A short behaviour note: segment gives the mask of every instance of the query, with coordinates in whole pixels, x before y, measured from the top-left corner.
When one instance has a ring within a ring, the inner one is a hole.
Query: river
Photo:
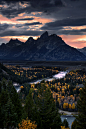
[[[52,81],[52,80],[64,78],[65,76],[68,72],[69,71],[61,71],[57,74],[53,75],[53,77],[52,78],[48,78],[40,79],[36,81],[30,82],[30,84],[37,84],[39,81],[39,83],[43,80],[45,79],[45,81]]]
[[[61,119],[63,122],[65,118],[66,119],[69,125],[69,128],[71,129],[71,127],[72,123],[75,119],[76,118],[71,115],[63,115],[62,114]]]
[[[45,81],[51,81],[52,80],[64,78],[68,72],[69,71],[61,71],[57,74],[53,75],[53,77],[51,78],[45,78]],[[70,128],[71,128],[71,125],[75,118],[76,117],[74,117],[71,115],[62,115],[61,118],[62,122],[65,118],[67,120]],[[39,81],[39,83],[44,79],[42,79],[32,82],[29,83],[31,84],[37,84]],[[20,91],[20,86],[15,86],[15,87],[18,93],[19,89]]]

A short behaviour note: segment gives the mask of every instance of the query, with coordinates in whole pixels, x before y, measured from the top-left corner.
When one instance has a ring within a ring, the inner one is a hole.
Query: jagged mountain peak
[[[55,34],[52,34],[48,37],[53,38],[57,40],[61,40],[63,39],[59,36]]]
[[[46,31],[39,37],[42,39],[46,39],[48,36],[48,32]]]
[[[5,46],[5,43],[0,44],[3,46]]]
[[[14,41],[18,42],[16,41],[20,42],[22,41],[20,41],[16,38],[17,39],[13,39],[11,38],[9,42],[16,42]]]
[[[27,41],[24,43],[33,42],[34,41],[33,37],[29,37]]]
[[[28,38],[28,39],[25,43],[25,44],[20,41],[17,39],[12,39],[5,45],[4,43],[3,48],[1,45],[0,48],[0,59],[4,59],[8,60],[6,59],[13,60],[21,60],[40,61],[44,60],[45,61],[77,61],[86,60],[86,56],[82,54],[82,53],[75,49],[76,48],[71,47],[64,42],[61,37],[57,36],[56,34],[48,35],[48,32],[47,31],[45,32],[41,35],[39,39],[35,40],[32,37]]]
[[[16,38],[17,39],[12,39],[11,37],[10,41],[5,45],[10,46],[17,46],[22,44],[24,42],[22,42]]]

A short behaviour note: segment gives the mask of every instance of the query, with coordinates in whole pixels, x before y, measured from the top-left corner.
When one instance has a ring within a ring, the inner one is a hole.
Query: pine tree
[[[2,86],[1,81],[0,83],[0,92],[1,94]]]
[[[2,110],[4,114],[4,127],[8,127],[7,128],[14,126],[15,128],[17,125],[17,114],[14,109],[15,109],[14,105],[12,103],[11,99],[9,98],[10,99],[6,102],[8,103],[2,106]]]
[[[69,125],[66,119],[64,119],[63,124],[65,127],[66,128],[70,127],[69,126]]]
[[[71,129],[77,129],[77,120],[76,119],[72,122]]]
[[[0,127],[4,128],[2,127],[4,127],[4,124],[6,128],[8,124],[9,126],[14,125],[15,127],[15,123],[14,121],[16,120],[16,124],[17,124],[21,121],[22,117],[22,106],[20,101],[19,98],[18,94],[15,88],[13,87],[12,82],[7,82],[6,80],[2,80],[2,82],[0,84],[0,90],[1,88],[0,95]],[[8,119],[9,117],[9,121],[8,123]],[[10,111],[10,112],[8,111],[9,109]],[[14,120],[13,118],[14,118],[16,119]],[[13,123],[12,121],[13,120]]]
[[[6,89],[6,81],[3,77],[2,83],[2,87],[5,91]]]
[[[34,112],[35,108],[34,110],[35,107],[34,102],[32,95],[32,91],[33,92],[31,88],[29,91],[29,93],[26,98],[25,103],[24,110],[25,110],[24,114],[25,112],[25,117],[27,117],[31,120],[33,120]]]
[[[8,91],[7,93],[7,89],[5,92],[3,89],[0,95],[0,126],[1,128],[5,127],[5,128],[10,126],[13,127],[11,126],[16,126],[17,120],[17,113],[15,112],[15,108],[11,100]]]
[[[78,117],[76,117],[77,122],[77,126],[76,129],[86,129],[86,83],[85,85],[82,89],[81,91],[80,89],[80,99],[79,99],[77,104],[78,110]]]
[[[4,127],[4,123],[3,123],[5,118],[4,115],[5,115],[4,112],[5,114],[4,108],[7,103],[8,99],[9,99],[9,95],[7,91],[3,91],[5,90],[3,89],[0,94],[0,128],[3,128]]]
[[[21,102],[19,98],[19,96],[15,88],[12,86],[10,93],[10,96],[11,100],[15,107],[15,112],[17,113],[18,117],[17,123],[18,122],[19,123],[22,119],[22,106]]]
[[[55,102],[52,96],[51,92],[49,88],[46,88],[45,84],[42,83],[39,90],[38,91],[38,95],[36,101],[36,112],[37,116],[36,120],[37,124],[37,128],[40,129],[40,128],[43,129],[51,129],[49,128],[54,129],[60,129],[61,127],[61,120],[60,116],[58,112],[58,108],[57,110],[56,107]]]

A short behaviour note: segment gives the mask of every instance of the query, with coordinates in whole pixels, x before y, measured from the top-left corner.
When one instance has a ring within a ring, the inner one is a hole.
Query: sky
[[[29,37],[34,37],[32,38],[37,39],[42,34],[46,31],[48,31],[49,35],[52,34],[56,34],[59,36],[69,45],[76,48],[81,48],[86,47],[86,0],[0,0],[0,44],[5,43],[7,43],[11,38],[15,39],[16,38],[20,40],[21,41],[25,42]]]

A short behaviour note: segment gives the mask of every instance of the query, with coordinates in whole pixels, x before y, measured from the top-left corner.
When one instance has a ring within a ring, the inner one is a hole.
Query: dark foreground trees
[[[63,124],[65,127],[65,128],[69,128],[69,125],[66,119],[64,119]]]
[[[31,93],[29,93],[29,95],[26,99],[25,109],[26,109],[25,111],[27,112],[29,119],[34,120],[32,121],[36,121],[37,125],[37,128],[40,129],[60,129],[61,127],[61,119],[57,109],[56,108],[55,102],[52,96],[50,89],[46,87],[44,83],[43,82],[40,86],[40,89],[39,87],[38,92],[36,96],[35,97],[35,101],[34,99],[35,105],[33,104],[31,105],[29,101],[28,101],[31,95]],[[32,116],[32,118],[30,118],[31,107],[30,108],[29,103],[32,107],[33,118]],[[32,99],[31,97],[31,101],[33,101]]]
[[[75,121],[74,121],[72,125],[72,129],[86,129],[86,82],[84,86],[82,89],[81,91],[80,89],[80,98],[77,103],[78,112],[78,116],[77,116]]]
[[[78,111],[79,113],[77,118],[76,118],[78,122],[77,127],[77,129],[86,129],[86,83],[80,92],[80,98],[77,104]]]
[[[4,81],[0,82],[0,128],[6,128],[13,127],[11,126],[17,127],[18,123],[22,120],[22,107],[21,103],[19,99],[19,97],[14,87],[13,86],[11,81],[7,82],[6,80],[2,80]]]

